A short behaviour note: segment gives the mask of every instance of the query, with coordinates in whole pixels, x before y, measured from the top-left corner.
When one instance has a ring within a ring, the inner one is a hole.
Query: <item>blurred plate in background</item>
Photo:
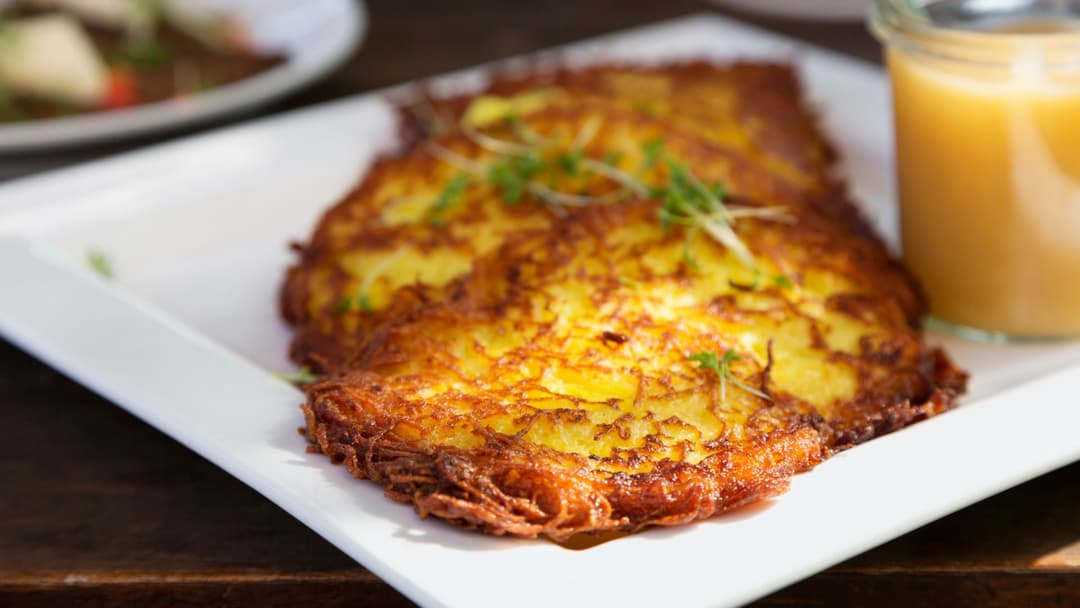
[[[869,4],[868,0],[711,0],[714,4],[760,14],[784,18],[843,21],[855,21],[863,19],[866,15]]]
[[[189,126],[262,105],[311,84],[343,62],[357,46],[366,31],[367,18],[363,3],[352,0],[193,0],[201,7],[227,14],[242,23],[256,49],[284,54],[287,60],[282,64],[251,77],[184,98],[136,106],[120,110],[95,112],[81,115],[0,125],[0,153],[59,147],[114,139]]]

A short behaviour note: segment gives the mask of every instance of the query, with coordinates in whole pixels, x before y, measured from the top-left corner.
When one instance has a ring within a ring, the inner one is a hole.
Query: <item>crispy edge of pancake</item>
[[[420,515],[437,515],[460,525],[493,533],[531,536],[540,533],[559,539],[581,531],[634,530],[647,525],[673,525],[708,516],[781,491],[790,476],[814,466],[827,452],[829,442],[839,447],[888,432],[949,408],[955,395],[955,371],[940,352],[923,348],[918,359],[922,375],[929,376],[926,389],[903,388],[927,397],[915,405],[906,399],[882,408],[875,393],[860,401],[858,420],[827,441],[822,435],[822,420],[798,417],[788,420],[792,425],[766,437],[753,446],[733,445],[704,464],[662,462],[656,472],[613,476],[610,481],[591,475],[568,455],[513,438],[491,434],[482,450],[464,450],[443,446],[420,447],[415,441],[406,441],[392,434],[398,419],[379,413],[400,396],[379,387],[384,380],[372,373],[354,372],[313,386],[305,410],[311,442],[336,461],[345,463],[353,474],[382,483],[391,497],[414,503]],[[603,226],[585,228],[591,216],[608,216],[608,226],[625,219],[625,207],[592,208],[545,233],[548,239],[573,232],[604,232]],[[537,239],[537,234],[519,236],[489,256],[496,268],[478,270],[478,274],[503,276],[502,264],[515,264],[509,250]]]
[[[921,389],[905,387],[896,394],[907,391],[924,396],[917,404],[906,398],[883,407],[875,390],[856,403],[855,423],[836,430],[820,417],[795,415],[783,419],[787,425],[754,437],[748,442],[727,444],[698,464],[659,459],[653,472],[605,474],[592,469],[577,456],[535,444],[520,437],[487,433],[482,449],[464,449],[442,445],[429,446],[397,436],[392,429],[401,421],[387,412],[395,410],[404,398],[383,386],[386,380],[371,372],[355,371],[333,376],[308,388],[309,401],[303,406],[311,446],[347,468],[352,475],[382,484],[390,498],[412,504],[422,517],[434,515],[459,526],[498,535],[532,537],[543,535],[559,541],[581,532],[634,531],[647,526],[680,525],[782,493],[793,475],[810,469],[834,451],[898,429],[951,408],[965,380],[940,350],[923,347],[917,358],[929,367],[919,373],[928,384]],[[521,235],[490,255],[497,268],[514,262],[508,253],[523,241],[536,240],[535,235]],[[605,216],[609,225],[624,219],[620,208],[593,208],[582,215]],[[554,227],[551,232],[573,231],[590,218],[578,216]]]
[[[445,447],[427,449],[392,436],[393,420],[370,420],[359,429],[352,416],[353,404],[341,398],[341,388],[377,381],[367,374],[318,383],[309,389],[310,400],[303,405],[310,445],[358,478],[382,484],[389,498],[413,505],[420,517],[436,516],[457,526],[493,534],[534,538],[541,535],[561,541],[577,534],[615,530],[634,531],[650,525],[668,526],[688,523],[783,493],[793,475],[810,469],[824,458],[817,433],[810,426],[779,434],[753,449],[727,451],[709,461],[695,464],[667,461],[650,473],[617,476],[604,482],[564,464],[566,455],[537,445],[519,446],[513,438],[491,436],[486,447],[476,451]]]
[[[343,464],[353,477],[381,484],[388,498],[411,505],[422,519],[433,515],[459,527],[492,534],[533,538],[544,536],[560,542],[578,534],[617,530],[631,532],[652,526],[676,526],[704,519],[785,493],[793,476],[811,469],[836,450],[824,450],[818,432],[810,426],[775,434],[766,441],[749,449],[728,450],[703,463],[663,462],[654,472],[618,476],[603,484],[606,494],[597,491],[597,482],[566,467],[547,464],[560,462],[556,455],[538,456],[535,449],[519,452],[494,440],[479,451],[454,448],[424,448],[390,435],[394,420],[370,420],[362,426],[356,425],[351,413],[354,405],[340,397],[341,388],[373,380],[368,376],[347,376],[334,380],[320,382],[308,389],[309,401],[302,405],[310,450],[327,455],[334,464]],[[918,407],[902,403],[881,412],[859,437],[860,442],[904,427],[947,410],[954,406],[955,394],[943,388]],[[949,377],[957,372],[943,359],[941,372]]]

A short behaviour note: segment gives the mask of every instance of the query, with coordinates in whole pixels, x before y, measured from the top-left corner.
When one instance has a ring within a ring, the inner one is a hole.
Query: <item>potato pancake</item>
[[[414,504],[417,511],[485,532],[562,540],[574,534],[688,523],[783,491],[792,475],[807,470],[832,452],[944,411],[965,388],[966,378],[941,352],[923,345],[917,323],[926,306],[915,283],[888,255],[831,175],[826,146],[801,106],[790,70],[774,66],[693,64],[646,68],[600,67],[497,82],[482,95],[425,104],[443,129],[413,140],[402,154],[379,161],[357,189],[326,214],[287,277],[282,297],[285,316],[296,328],[292,356],[322,373],[307,388],[306,419],[309,442],[355,475],[382,484],[391,498]],[[709,99],[743,99],[750,90],[778,91],[780,116],[766,111],[750,121],[735,102],[708,107]]]
[[[500,76],[481,94],[438,99],[422,96],[408,107],[412,119],[427,129],[456,124],[463,118],[480,125],[496,119],[511,110],[521,115],[551,107],[580,107],[584,104],[627,110],[663,119],[669,126],[723,145],[792,185],[809,190],[827,190],[834,154],[816,130],[813,117],[802,108],[797,77],[788,65],[761,63],[737,63],[720,66],[703,61],[659,66],[599,66],[586,69],[558,69]]]

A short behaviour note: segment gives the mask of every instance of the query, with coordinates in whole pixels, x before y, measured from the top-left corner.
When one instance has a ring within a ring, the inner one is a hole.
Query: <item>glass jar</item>
[[[949,0],[943,1],[875,0],[870,27],[886,46],[886,57],[893,88],[897,166],[904,261],[928,292],[932,316],[947,328],[970,337],[994,341],[1080,337],[1080,2],[1073,0]]]

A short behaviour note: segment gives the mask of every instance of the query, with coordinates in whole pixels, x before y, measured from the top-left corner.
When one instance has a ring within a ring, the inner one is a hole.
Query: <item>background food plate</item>
[[[816,20],[847,20],[854,21],[864,19],[868,13],[870,0],[815,0],[811,2],[794,2],[790,0],[712,0],[716,5],[727,6],[750,12],[770,15],[782,18]]]
[[[248,78],[181,99],[146,104],[115,111],[89,113],[70,117],[16,123],[0,124],[0,153],[50,148],[119,138],[191,125],[261,105],[308,85],[340,64],[355,48],[366,30],[367,18],[363,3],[352,0],[184,0],[234,17],[248,29],[255,47],[260,50],[283,53],[287,58],[284,63]]]
[[[379,150],[394,144],[392,109],[378,96],[362,96],[0,186],[0,333],[180,441],[259,491],[414,600],[426,605],[465,606],[653,605],[666,606],[735,605],[774,590],[961,507],[1079,458],[1080,345],[997,347],[948,344],[962,365],[974,372],[973,392],[958,410],[849,450],[795,480],[789,493],[762,505],[686,527],[652,530],[576,552],[544,541],[493,538],[418,519],[411,508],[386,500],[377,486],[356,480],[322,456],[306,454],[299,434],[301,393],[268,373],[286,368],[287,331],[277,316],[276,294],[288,256],[286,242],[306,237],[319,213],[350,188]],[[690,57],[787,59],[800,64],[812,100],[846,161],[844,167],[869,214],[883,230],[893,233],[887,86],[880,70],[716,17],[701,15],[561,49],[547,58],[569,61]],[[100,249],[112,262],[118,278],[109,282],[88,269],[86,252]],[[483,69],[441,78],[437,88],[457,89],[483,82]]]

